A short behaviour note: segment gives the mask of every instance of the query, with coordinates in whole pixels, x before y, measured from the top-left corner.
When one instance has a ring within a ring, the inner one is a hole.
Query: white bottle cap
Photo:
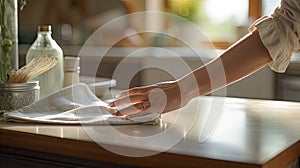
[[[80,59],[79,57],[71,56],[65,56],[64,59],[64,71],[67,72],[78,72],[79,74],[80,68],[80,64],[79,66]]]

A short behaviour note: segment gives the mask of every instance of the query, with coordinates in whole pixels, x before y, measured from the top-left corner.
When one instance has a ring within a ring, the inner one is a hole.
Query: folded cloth
[[[114,116],[110,114],[107,108],[107,103],[97,98],[92,92],[86,84],[82,83],[67,87],[52,94],[30,105],[14,111],[4,113],[2,118],[6,121],[24,122],[37,123],[60,124],[130,124],[145,123],[149,123],[153,124],[158,123],[160,115],[156,113],[150,114],[144,116],[133,118],[128,119],[123,116]]]

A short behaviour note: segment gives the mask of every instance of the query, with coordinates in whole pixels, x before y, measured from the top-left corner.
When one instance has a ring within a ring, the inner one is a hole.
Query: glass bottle
[[[33,79],[39,81],[40,87],[40,98],[42,98],[62,88],[63,86],[64,75],[63,62],[63,52],[62,50],[56,42],[52,39],[51,32],[51,26],[49,25],[46,25],[42,26],[38,26],[38,31],[36,40],[34,42],[28,50],[26,56],[26,64],[28,63],[34,58],[40,55],[45,55],[49,57],[50,57],[54,56],[58,58],[58,63],[51,69]]]

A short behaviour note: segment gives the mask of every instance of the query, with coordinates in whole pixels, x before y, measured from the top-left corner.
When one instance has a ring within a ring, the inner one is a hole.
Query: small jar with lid
[[[76,56],[65,56],[64,59],[64,82],[63,86],[66,87],[74,84],[79,83],[80,65],[79,66],[80,58]]]

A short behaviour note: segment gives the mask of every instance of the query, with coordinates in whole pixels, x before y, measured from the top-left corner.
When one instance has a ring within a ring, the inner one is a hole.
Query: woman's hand
[[[118,99],[114,101],[109,104],[111,108],[111,112],[114,115],[125,115],[129,117],[135,117],[143,115],[150,113],[160,113],[160,114],[172,111],[181,108],[189,102],[191,98],[186,85],[182,85],[177,81],[171,81],[167,82],[164,82],[144,87],[133,88],[129,90],[122,92]]]

